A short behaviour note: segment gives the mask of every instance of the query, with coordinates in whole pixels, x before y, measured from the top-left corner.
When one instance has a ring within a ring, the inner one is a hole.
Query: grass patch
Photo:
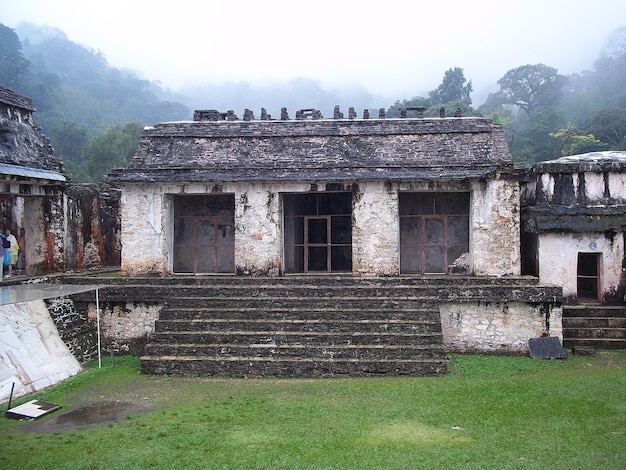
[[[89,365],[84,373],[23,401],[37,398],[62,404],[65,410],[77,405],[112,400],[139,404],[149,411],[127,416],[112,424],[45,434],[25,431],[29,425],[6,419],[0,420],[0,468],[79,469],[209,468],[258,469],[276,468],[325,469],[436,468],[558,469],[623,468],[626,456],[626,351],[601,351],[597,357],[572,357],[564,361],[539,361],[524,357],[451,356],[448,376],[438,377],[303,379],[228,379],[148,376],[139,373],[138,358],[116,357],[115,367]]]

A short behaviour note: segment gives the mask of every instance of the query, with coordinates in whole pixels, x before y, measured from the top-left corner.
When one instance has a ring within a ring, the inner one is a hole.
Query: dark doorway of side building
[[[416,193],[399,193],[400,244],[400,274],[447,274],[451,266],[459,257],[469,252],[469,216],[470,196],[468,192],[420,192]]]
[[[231,274],[235,273],[234,252],[234,195],[204,195],[202,196],[175,196],[174,202],[173,272],[179,274]]]
[[[348,192],[329,192],[323,193],[283,194],[284,236],[284,261],[286,274],[310,273],[352,273],[352,194]]]
[[[601,253],[578,253],[577,272],[577,298],[582,301],[596,302],[601,300],[600,295],[601,290],[600,286],[601,278]]]

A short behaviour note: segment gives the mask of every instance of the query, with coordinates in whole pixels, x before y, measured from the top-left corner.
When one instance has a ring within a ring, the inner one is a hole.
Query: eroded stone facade
[[[523,233],[525,273],[538,276],[541,282],[563,286],[563,295],[572,301],[590,301],[623,302],[625,293],[624,278],[625,256],[624,243],[626,220],[626,152],[595,152],[535,164],[530,172],[529,179],[522,188]]]

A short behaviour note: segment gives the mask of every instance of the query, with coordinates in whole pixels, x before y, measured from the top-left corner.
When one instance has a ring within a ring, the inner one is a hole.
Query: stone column
[[[485,181],[476,181],[472,183],[470,249],[474,274],[499,276],[506,275],[519,275],[521,271],[520,242],[520,221],[519,214],[520,194],[518,182],[499,179]]]
[[[353,230],[352,235],[353,271],[354,275],[375,276],[390,276],[399,274],[398,193],[383,181],[359,183],[359,190],[353,197]]]

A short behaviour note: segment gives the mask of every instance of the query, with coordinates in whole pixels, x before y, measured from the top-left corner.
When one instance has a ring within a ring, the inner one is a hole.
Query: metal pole
[[[100,326],[100,319],[99,296],[99,289],[96,288],[95,293],[96,297],[96,301],[97,323],[97,333],[98,355],[98,363],[100,369],[101,367],[101,349]]]

